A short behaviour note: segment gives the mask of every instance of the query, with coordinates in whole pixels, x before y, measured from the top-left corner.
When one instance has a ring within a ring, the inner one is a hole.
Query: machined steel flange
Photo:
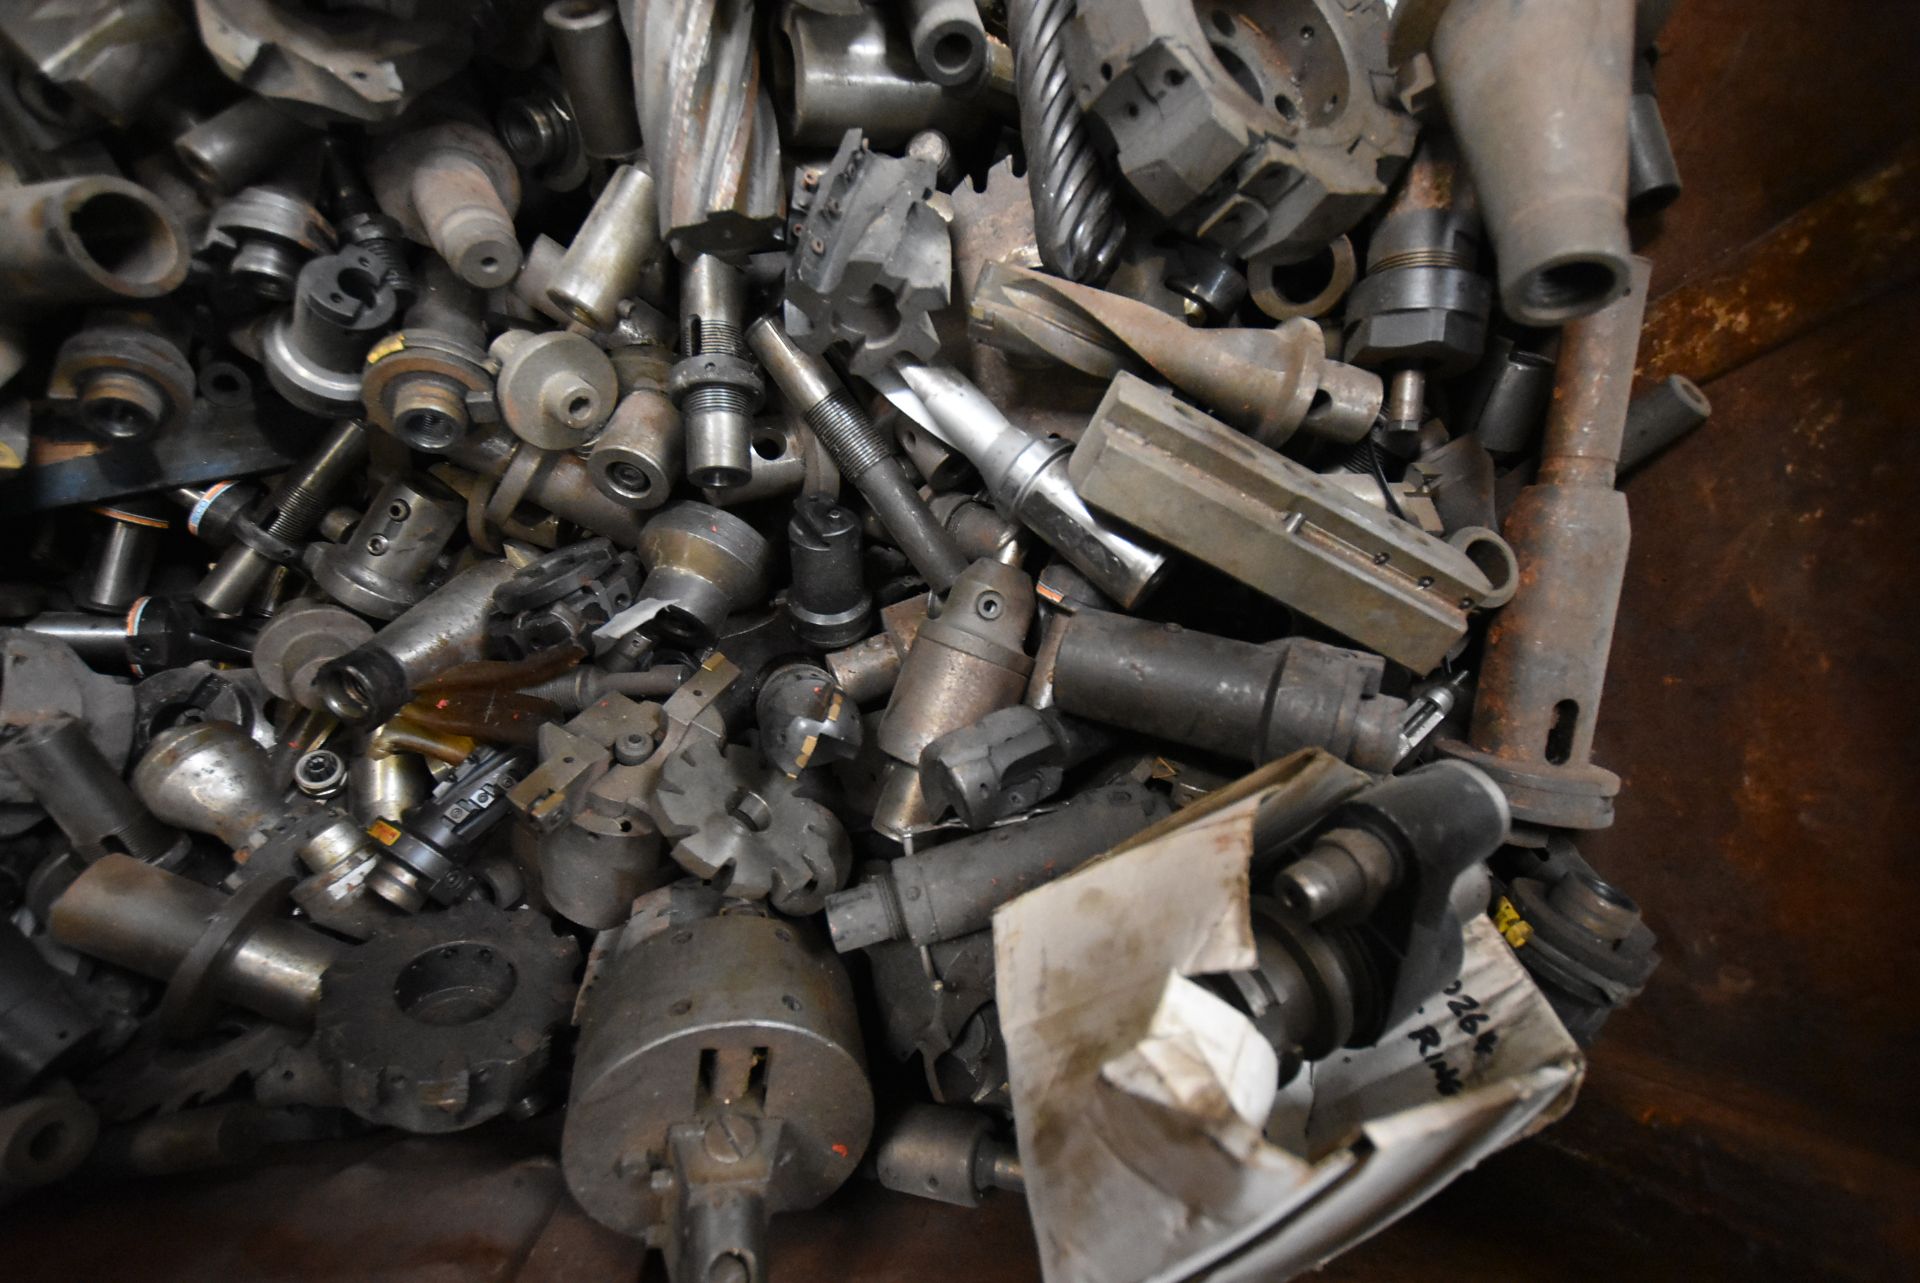
[[[392,922],[374,939],[345,953],[324,977],[315,1033],[320,1057],[339,1084],[345,1106],[370,1122],[425,1134],[469,1128],[501,1114],[528,1092],[548,1063],[552,1035],[570,1013],[579,948],[572,939],[554,935],[544,916],[467,902],[437,913]]]
[[[143,440],[185,421],[193,405],[196,375],[180,344],[149,316],[137,313],[101,312],[65,340],[56,353],[47,388],[48,400],[71,403],[83,427],[106,441]]]
[[[456,337],[425,329],[403,329],[378,342],[370,351],[361,386],[362,399],[371,421],[417,451],[442,452],[464,441],[474,424],[496,422],[500,416],[494,393],[494,369],[488,365],[486,353]]]
[[[1179,229],[1245,258],[1280,248],[1304,256],[1352,227],[1385,192],[1412,152],[1418,126],[1394,101],[1396,80],[1387,55],[1389,8],[1382,0],[1260,0],[1230,5],[1214,0],[1112,0],[1080,6],[1065,39],[1076,96],[1112,138],[1121,172],[1145,202]]]

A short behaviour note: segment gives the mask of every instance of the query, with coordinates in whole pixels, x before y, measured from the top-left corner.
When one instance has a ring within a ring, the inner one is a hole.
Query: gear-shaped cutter
[[[850,870],[852,852],[844,829],[825,806],[800,795],[798,782],[764,766],[753,750],[738,746],[724,748],[702,736],[690,742],[664,763],[655,794],[656,819],[664,835],[675,842],[671,855],[686,871],[710,880],[728,895],[746,899],[764,899],[782,913],[799,915],[819,911],[827,895],[843,886]]]
[[[366,1120],[423,1134],[469,1128],[501,1114],[529,1091],[548,1063],[552,1035],[570,1016],[579,951],[573,939],[555,934],[543,914],[505,911],[470,900],[445,910],[393,921],[375,939],[346,951],[325,973],[316,1021],[318,1055],[338,1082],[345,1107]]]
[[[785,323],[788,334],[803,350],[822,355],[836,339],[850,344],[849,368],[862,377],[878,372],[898,355],[932,360],[941,346],[930,314],[949,304],[953,252],[948,224],[930,203],[935,193],[936,171],[929,160],[891,157],[871,152],[857,129],[848,131],[830,167],[810,184],[804,176],[795,195],[795,236],[787,281]]]

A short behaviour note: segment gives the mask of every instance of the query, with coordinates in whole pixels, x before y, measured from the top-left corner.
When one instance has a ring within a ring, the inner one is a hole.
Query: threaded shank
[[[341,422],[318,451],[296,472],[290,473],[271,499],[271,518],[260,527],[268,534],[282,540],[292,540],[311,532],[325,514],[328,496],[337,485],[357,468],[365,457],[367,447],[365,427],[358,420]]]
[[[881,435],[847,393],[839,390],[805,411],[805,422],[833,458],[844,476],[852,482],[891,454]]]
[[[326,509],[326,497],[302,485],[295,485],[281,496],[272,517],[263,528],[270,535],[283,540],[291,540],[307,533],[317,524]]]
[[[1103,167],[1070,84],[1062,42],[1064,28],[1075,12],[1075,0],[1008,0],[1008,20],[1015,61],[1016,86],[1040,256],[1048,269],[1077,282],[1097,282],[1110,272],[1125,230],[1116,208],[1112,180]]]
[[[1369,275],[1406,268],[1434,268],[1472,271],[1475,265],[1472,256],[1448,246],[1428,246],[1382,256],[1368,266]]]
[[[744,389],[726,383],[712,383],[697,386],[688,391],[681,405],[682,415],[689,419],[699,415],[716,413],[747,417],[753,413],[752,399]]]
[[[404,245],[394,239],[378,238],[362,242],[362,247],[373,255],[380,265],[382,283],[390,287],[396,294],[410,298],[415,292],[414,281],[406,257]]]
[[[694,316],[689,319],[682,345],[689,356],[722,355],[745,357],[750,355],[737,326],[729,320],[712,316]]]

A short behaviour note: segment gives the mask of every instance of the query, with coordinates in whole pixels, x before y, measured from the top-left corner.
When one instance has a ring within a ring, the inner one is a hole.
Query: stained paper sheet
[[[1371,1048],[1338,1054],[1307,1068],[1277,1094],[1275,1053],[1244,1015],[1191,978],[1254,965],[1248,873],[1256,822],[1270,839],[1279,789],[1338,790],[1351,771],[1313,752],[1261,772],[1235,802],[1185,812],[1140,842],[1005,905],[995,916],[998,1004],[1007,1045],[1019,1144],[1045,1277],[1052,1283],[1199,1279],[1274,1280],[1308,1270],[1390,1223],[1486,1155],[1553,1119],[1570,1106],[1584,1066],[1578,1050],[1489,921],[1477,917],[1465,931],[1466,959],[1459,980]]]

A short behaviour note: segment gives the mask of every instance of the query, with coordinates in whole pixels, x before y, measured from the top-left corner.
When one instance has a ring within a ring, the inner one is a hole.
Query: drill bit
[[[778,129],[754,34],[755,7],[751,0],[661,0],[628,10],[628,29],[635,55],[642,132],[653,164],[663,237],[683,264],[703,254],[738,256],[770,246],[786,214]]]
[[[1112,180],[1102,166],[1071,85],[1063,47],[1064,28],[1075,12],[1075,0],[1008,0],[1008,19],[1015,60],[1016,84],[1040,256],[1047,269],[1077,282],[1096,283],[1111,272],[1126,229],[1115,208]]]

